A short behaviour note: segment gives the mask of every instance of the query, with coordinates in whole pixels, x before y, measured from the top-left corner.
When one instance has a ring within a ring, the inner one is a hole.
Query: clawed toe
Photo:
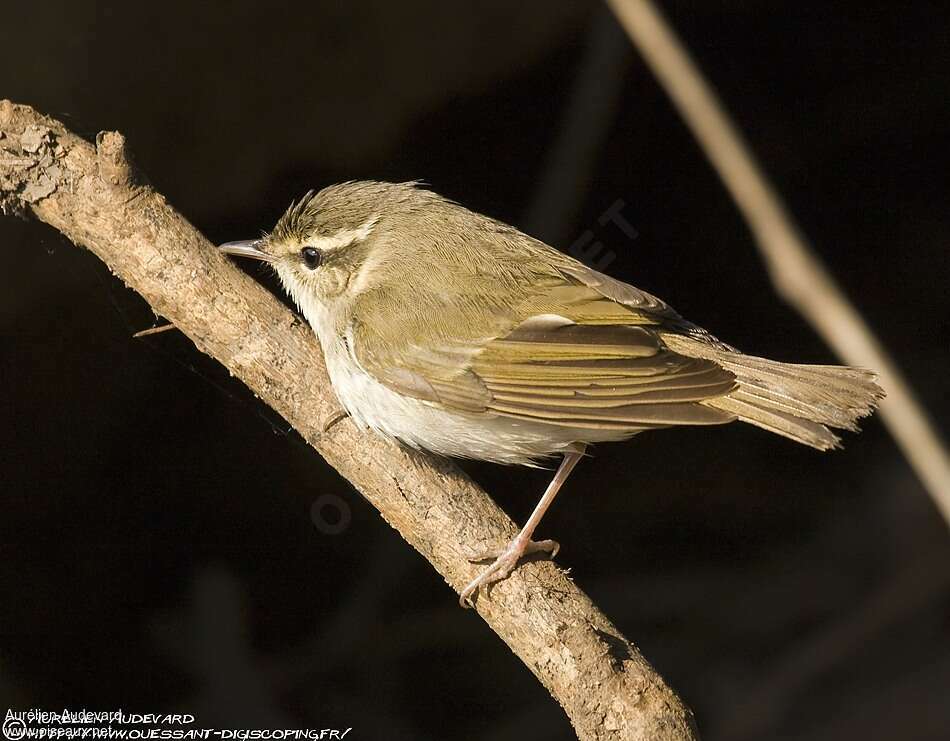
[[[548,553],[551,559],[555,558],[560,548],[559,542],[549,539],[540,541],[528,541],[521,550],[521,554],[518,558],[535,553]],[[471,554],[465,557],[471,563],[478,563],[497,560],[504,556],[508,551],[513,549],[513,543],[502,549],[490,549]]]
[[[554,559],[557,555],[561,545],[556,541],[548,539],[549,540],[537,541],[531,541],[528,546],[525,552],[526,554],[540,552],[548,553],[548,559]]]
[[[350,416],[348,412],[344,410],[338,410],[327,417],[322,426],[322,433],[325,434],[329,432],[334,426],[345,419]]]
[[[486,550],[478,552],[471,552],[465,556],[466,560],[471,563],[480,563],[496,559],[500,555],[500,551],[494,550]]]
[[[549,558],[554,558],[559,550],[559,544],[554,540],[533,541],[516,538],[502,551],[485,552],[468,557],[469,561],[475,563],[494,559],[494,561],[463,589],[460,596],[460,604],[464,609],[473,607],[472,597],[480,589],[507,578],[525,555],[536,553],[547,553]]]

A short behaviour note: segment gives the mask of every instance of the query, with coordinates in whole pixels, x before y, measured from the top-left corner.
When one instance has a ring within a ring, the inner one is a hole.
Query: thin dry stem
[[[134,338],[139,338],[162,333],[176,329],[175,325],[171,324],[165,324],[142,330],[136,332],[131,336]]]
[[[801,314],[846,363],[875,370],[887,395],[880,406],[885,424],[947,522],[950,523],[950,457],[941,438],[897,366],[801,234],[714,93],[671,28],[650,0],[607,0],[610,6],[694,133],[751,228],[777,292]]]

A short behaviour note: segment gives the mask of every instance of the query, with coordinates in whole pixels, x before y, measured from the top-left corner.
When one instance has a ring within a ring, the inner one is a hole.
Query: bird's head
[[[435,195],[417,188],[415,183],[391,183],[368,181],[351,181],[327,187],[316,193],[311,191],[288,208],[271,232],[259,239],[225,243],[218,248],[224,253],[256,259],[267,263],[273,267],[287,291],[302,310],[314,302],[326,304],[368,288],[374,281],[374,265],[384,261],[389,251],[395,249],[392,239],[387,238],[403,216],[410,215]]]

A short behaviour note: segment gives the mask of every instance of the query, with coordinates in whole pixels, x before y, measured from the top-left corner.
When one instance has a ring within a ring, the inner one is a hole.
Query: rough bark
[[[97,255],[119,277],[190,338],[198,348],[220,362],[285,419],[378,509],[403,538],[423,555],[457,592],[477,571],[464,554],[503,543],[517,532],[513,523],[482,490],[448,461],[407,451],[342,421],[325,434],[321,425],[337,408],[318,344],[309,328],[270,294],[216,252],[210,243],[132,170],[122,135],[114,132],[101,133],[93,146],[27,106],[0,100],[0,208],[5,213],[33,214]],[[696,739],[691,713],[636,649],[561,570],[548,561],[527,564],[476,602],[477,611],[562,705],[581,739]]]

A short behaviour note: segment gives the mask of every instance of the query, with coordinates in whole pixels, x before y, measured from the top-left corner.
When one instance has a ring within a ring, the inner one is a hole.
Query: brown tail
[[[840,439],[828,427],[858,431],[856,420],[871,413],[884,394],[873,372],[853,367],[789,364],[747,355],[710,346],[691,338],[679,337],[675,339],[664,337],[671,349],[681,353],[713,360],[736,375],[739,388],[725,396],[702,402],[707,405],[734,414],[741,420],[821,450],[840,448]]]

